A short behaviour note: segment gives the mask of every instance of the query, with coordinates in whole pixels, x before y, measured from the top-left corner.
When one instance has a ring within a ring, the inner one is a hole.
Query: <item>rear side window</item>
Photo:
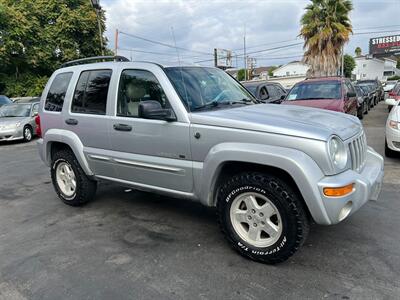
[[[61,73],[56,76],[53,81],[51,85],[45,101],[44,109],[48,111],[61,112],[63,105],[66,93],[72,76],[72,71],[67,73]]]
[[[110,80],[112,72],[111,70],[92,70],[82,72],[80,76],[75,90],[74,95],[72,102],[71,111],[75,113],[106,115],[106,108],[107,98]]]

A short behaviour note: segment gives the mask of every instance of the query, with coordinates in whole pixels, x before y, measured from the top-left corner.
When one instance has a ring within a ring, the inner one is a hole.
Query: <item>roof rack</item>
[[[123,56],[94,56],[96,57],[91,57],[79,59],[67,62],[61,65],[61,68],[77,65],[90,62],[90,61],[94,61],[95,62],[99,60],[104,60],[102,61],[109,60],[107,61],[112,60],[116,62],[125,62],[129,61],[129,59]]]

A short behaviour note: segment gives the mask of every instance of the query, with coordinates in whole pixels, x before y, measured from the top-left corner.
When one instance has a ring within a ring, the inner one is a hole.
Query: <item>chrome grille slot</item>
[[[352,162],[352,169],[358,172],[359,172],[363,169],[365,162],[366,158],[367,148],[366,140],[364,132],[362,134],[357,137],[349,143],[349,149]]]

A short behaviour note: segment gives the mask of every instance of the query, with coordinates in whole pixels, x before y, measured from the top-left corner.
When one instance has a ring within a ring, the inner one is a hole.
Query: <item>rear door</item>
[[[64,115],[65,129],[72,131],[78,136],[84,147],[84,152],[88,160],[89,166],[96,175],[105,175],[109,176],[113,174],[113,169],[111,164],[105,159],[94,159],[94,157],[101,157],[100,153],[105,149],[111,149],[108,131],[109,116],[107,116],[107,104],[111,96],[109,92],[113,69],[92,69],[82,71],[79,73],[75,74],[78,78],[75,77],[75,87],[70,104],[68,113]]]

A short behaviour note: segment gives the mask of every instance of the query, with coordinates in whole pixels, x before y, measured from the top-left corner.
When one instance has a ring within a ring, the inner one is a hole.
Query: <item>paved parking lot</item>
[[[314,226],[304,247],[288,262],[274,266],[264,265],[247,260],[231,250],[217,227],[214,210],[198,204],[125,189],[111,184],[102,185],[99,189],[97,200],[82,208],[67,207],[58,200],[51,184],[48,170],[39,159],[34,141],[28,144],[16,143],[0,144],[0,299],[251,299],[282,298],[371,299],[400,298],[400,159],[386,159],[385,181],[379,202],[369,202],[359,212],[340,224],[332,227]],[[369,144],[383,154],[384,126],[387,115],[386,104],[380,103],[364,120]]]

